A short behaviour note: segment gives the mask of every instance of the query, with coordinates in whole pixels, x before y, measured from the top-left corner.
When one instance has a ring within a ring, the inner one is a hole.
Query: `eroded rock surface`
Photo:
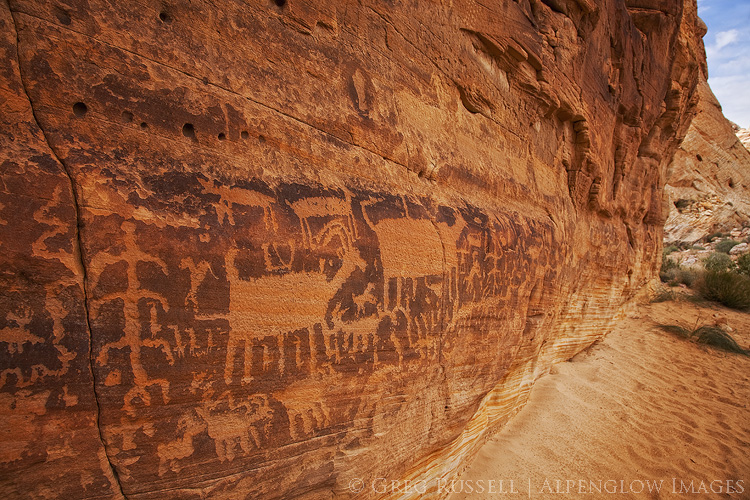
[[[4,498],[220,498],[439,497],[438,480],[454,479],[484,439],[522,405],[535,378],[607,333],[617,312],[655,272],[661,236],[665,169],[693,114],[693,92],[704,57],[694,1],[526,0],[489,4],[455,1],[450,8],[429,2],[174,2],[50,2],[15,0],[0,6],[2,23],[0,256],[3,260],[0,394],[4,427],[0,444],[0,495]],[[369,487],[376,478],[422,480],[427,490],[375,492]]]
[[[670,202],[670,211],[665,226],[665,241],[670,243],[680,241],[693,243],[715,232],[727,232],[735,228],[750,224],[750,154],[740,141],[731,122],[724,117],[720,105],[706,81],[702,79],[698,89],[699,100],[698,111],[668,170],[666,192]]]
[[[750,150],[750,129],[740,129],[735,132],[738,138],[743,145],[746,149]]]

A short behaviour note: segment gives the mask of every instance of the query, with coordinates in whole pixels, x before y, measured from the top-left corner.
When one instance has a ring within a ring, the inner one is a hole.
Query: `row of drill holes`
[[[55,10],[55,14],[59,22],[64,25],[70,25],[72,21],[69,13],[58,6]],[[161,22],[166,23],[170,23],[172,19],[171,15],[165,11],[161,11],[158,16]],[[282,6],[286,2],[283,0],[275,0],[277,5]]]
[[[182,132],[184,136],[194,141],[197,141],[194,125],[190,123],[185,123],[182,128]],[[86,104],[82,102],[76,102],[73,106],[73,111],[76,117],[83,118],[86,114],[88,110]],[[128,111],[124,111],[122,114],[122,120],[126,123],[132,122],[134,117],[132,113]],[[242,131],[240,135],[242,139],[248,139],[249,135],[247,131]],[[222,141],[226,139],[226,134],[222,132],[217,135],[218,139]],[[144,130],[148,128],[148,124],[145,122],[141,122],[140,127]],[[264,143],[266,138],[262,135],[259,135],[258,139],[260,143]],[[425,174],[424,169],[418,173],[418,178],[423,178]],[[729,187],[733,187],[732,183]]]
[[[56,10],[56,16],[60,22],[64,25],[71,25],[71,19],[70,14],[66,11],[58,7]],[[158,15],[160,21],[164,23],[171,23],[172,17],[167,11],[162,10]],[[277,7],[282,8],[287,4],[287,0],[274,0],[274,3]]]
[[[87,113],[88,109],[85,103],[81,102],[76,102],[72,108],[75,116],[82,119]],[[185,123],[182,128],[182,132],[184,136],[193,140],[197,140],[194,126],[190,123]],[[128,111],[123,111],[121,116],[123,123],[132,123],[134,116],[132,112]],[[250,134],[246,131],[242,131],[240,135],[242,139],[248,139]],[[226,134],[222,132],[217,135],[218,139],[222,141],[226,139]],[[148,129],[148,125],[145,121],[140,123],[140,127],[143,129]],[[261,143],[265,142],[265,137],[261,135],[257,138]]]
[[[167,12],[163,10],[158,15],[161,22],[166,23],[171,23],[173,17]],[[275,5],[280,8],[283,8],[286,4],[288,0],[273,0]],[[60,21],[66,24],[70,24],[69,15],[67,22]]]
[[[192,140],[197,140],[197,138],[194,125],[190,123],[185,123],[182,128],[182,132],[184,136]],[[249,139],[249,133],[246,131],[241,131],[240,136],[243,140]],[[226,135],[224,132],[220,132],[217,137],[220,141],[224,141],[226,139]],[[265,137],[259,134],[258,139],[260,143],[265,143]]]
[[[128,111],[123,111],[122,115],[121,115],[123,123],[132,123],[134,116],[132,112]],[[148,128],[148,124],[145,121],[140,123],[140,128],[144,130]]]

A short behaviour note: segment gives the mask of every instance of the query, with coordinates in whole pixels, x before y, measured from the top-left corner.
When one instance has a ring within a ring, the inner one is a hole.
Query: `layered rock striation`
[[[440,482],[455,478],[485,438],[522,406],[534,379],[605,334],[622,306],[654,275],[662,233],[664,172],[694,113],[694,91],[704,59],[695,2],[635,0],[523,0],[493,3],[371,2],[133,2],[13,0],[0,6],[2,66],[0,128],[0,298],[0,409],[5,426],[0,438],[0,495],[4,498],[221,498],[441,497]],[[371,488],[375,479],[422,481],[420,489],[382,491]]]
[[[715,232],[727,232],[737,227],[750,225],[750,152],[745,148],[736,134],[732,123],[724,117],[721,107],[706,81],[703,77],[698,87],[698,111],[668,169],[666,192],[669,199],[669,215],[665,225],[665,241],[669,243],[682,241],[693,243]]]

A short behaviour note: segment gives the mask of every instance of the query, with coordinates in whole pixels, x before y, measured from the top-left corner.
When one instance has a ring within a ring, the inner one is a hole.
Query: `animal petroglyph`
[[[316,324],[323,324],[331,300],[356,269],[364,269],[366,264],[353,244],[351,209],[345,212],[339,200],[327,201],[321,197],[307,203],[297,202],[296,207],[302,214],[301,221],[304,237],[304,242],[289,241],[290,254],[287,267],[291,266],[298,244],[302,249],[313,250],[333,244],[337,245],[336,255],[343,262],[332,278],[322,272],[325,264],[321,259],[319,272],[286,272],[281,274],[245,279],[239,275],[237,260],[240,250],[235,248],[228,251],[226,265],[230,288],[229,324],[230,328],[225,369],[225,382],[230,385],[234,373],[237,350],[241,351],[243,364],[243,383],[252,380],[253,346],[262,350],[258,371],[268,371],[273,365],[277,365],[281,375],[294,360],[285,358],[280,334],[303,328],[313,329]],[[306,221],[311,217],[325,217],[328,209],[345,217],[344,222],[336,218],[326,224],[314,235]],[[265,271],[276,270],[269,256],[270,246],[266,245],[263,249],[266,267]],[[273,339],[268,342],[258,343],[257,340]]]

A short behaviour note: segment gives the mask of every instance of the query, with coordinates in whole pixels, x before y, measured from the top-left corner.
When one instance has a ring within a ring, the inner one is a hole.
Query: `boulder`
[[[749,251],[750,245],[747,244],[749,243],[744,242],[736,245],[729,251],[730,255],[740,255],[745,253]]]

